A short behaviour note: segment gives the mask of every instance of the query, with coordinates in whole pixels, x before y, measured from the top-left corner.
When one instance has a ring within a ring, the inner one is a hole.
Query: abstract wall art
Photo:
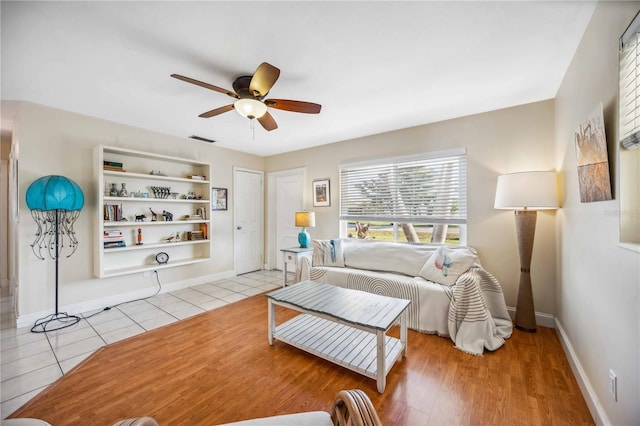
[[[581,202],[592,202],[608,200],[612,199],[606,138],[602,105],[600,104],[591,116],[577,128],[574,134],[576,150],[580,198]]]

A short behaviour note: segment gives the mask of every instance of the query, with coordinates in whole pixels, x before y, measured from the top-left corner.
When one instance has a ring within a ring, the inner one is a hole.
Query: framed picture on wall
[[[327,177],[327,179],[321,179],[312,181],[313,205],[315,207],[323,207],[331,205],[330,186],[330,181]]]
[[[227,210],[227,188],[212,188],[212,199],[211,197],[212,205],[212,211],[219,210]]]

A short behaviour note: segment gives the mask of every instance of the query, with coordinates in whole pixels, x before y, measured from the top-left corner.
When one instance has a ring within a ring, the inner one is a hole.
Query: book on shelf
[[[104,243],[111,243],[118,242],[122,242],[124,241],[124,237],[104,237],[103,240]]]
[[[203,231],[189,231],[187,234],[187,239],[192,241],[199,240],[205,240]]]
[[[127,171],[122,168],[123,167],[111,166],[103,165],[103,170],[112,171],[124,172]]]
[[[123,167],[123,163],[121,162],[112,161],[104,160],[102,165],[109,166],[117,167],[121,168]]]
[[[104,244],[104,248],[109,248],[126,247],[126,245],[125,241],[121,240],[122,241],[105,241]]]
[[[103,207],[103,215],[104,221],[114,222],[117,221],[121,221],[123,217],[122,214],[122,205],[110,204],[105,204]]]

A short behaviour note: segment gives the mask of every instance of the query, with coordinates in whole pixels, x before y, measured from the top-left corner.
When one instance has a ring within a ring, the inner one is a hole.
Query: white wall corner
[[[582,367],[576,354],[559,320],[555,317],[556,332],[562,345],[574,375],[576,379],[589,410],[597,425],[612,425],[608,417],[605,410],[591,384],[586,373]]]

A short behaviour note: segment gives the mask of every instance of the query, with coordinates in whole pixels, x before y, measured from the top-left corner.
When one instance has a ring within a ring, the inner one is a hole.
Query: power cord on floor
[[[159,275],[157,270],[154,270],[158,287],[154,294],[148,296],[127,301],[118,303],[119,304],[111,305],[106,307],[102,310],[88,316],[81,317],[86,320],[100,314],[110,310],[113,308],[127,304],[148,299],[155,296],[161,292],[162,288],[161,283],[159,279]]]

